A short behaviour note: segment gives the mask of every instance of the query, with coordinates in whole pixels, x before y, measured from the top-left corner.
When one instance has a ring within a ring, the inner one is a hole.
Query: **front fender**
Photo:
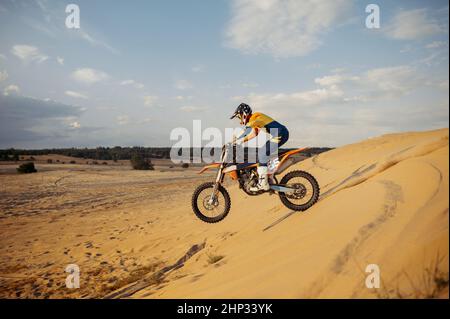
[[[203,167],[198,173],[198,174],[202,174],[204,172],[209,169],[221,167],[219,166],[222,164],[218,163],[212,163],[214,164],[210,164]]]

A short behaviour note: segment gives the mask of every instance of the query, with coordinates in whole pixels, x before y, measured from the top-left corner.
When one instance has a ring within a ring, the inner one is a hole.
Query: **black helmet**
[[[236,118],[234,117],[238,116],[242,119],[252,114],[252,110],[250,106],[244,103],[241,103],[236,109],[232,116],[231,115],[230,119]]]

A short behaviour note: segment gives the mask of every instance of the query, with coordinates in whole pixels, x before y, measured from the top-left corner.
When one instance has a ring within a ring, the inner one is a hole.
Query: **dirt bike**
[[[228,192],[222,185],[225,176],[228,175],[231,179],[239,182],[239,187],[247,194],[251,196],[256,196],[267,192],[263,191],[252,191],[251,188],[257,185],[259,177],[257,173],[257,163],[238,163],[227,161],[231,146],[234,151],[236,146],[225,145],[222,149],[220,162],[207,165],[203,167],[199,173],[200,174],[209,169],[217,169],[217,174],[214,182],[207,182],[200,185],[195,189],[192,198],[192,208],[196,216],[201,220],[208,223],[215,223],[221,221],[228,215],[231,205],[231,200]],[[278,193],[281,202],[288,208],[295,211],[305,211],[317,202],[319,197],[320,189],[317,181],[312,175],[304,171],[298,170],[292,171],[283,176],[279,184],[277,180],[277,176],[285,172],[288,168],[303,159],[292,155],[297,154],[307,149],[307,147],[288,151],[282,151],[278,153],[278,157],[271,159],[268,163],[268,173],[270,189],[268,192],[271,194]]]

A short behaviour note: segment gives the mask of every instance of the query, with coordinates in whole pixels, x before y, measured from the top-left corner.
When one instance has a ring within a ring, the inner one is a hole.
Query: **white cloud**
[[[16,85],[10,85],[6,87],[3,92],[5,96],[7,96],[13,94],[18,94],[20,92],[20,88]]]
[[[73,129],[77,129],[81,128],[81,126],[79,122],[77,121],[69,123],[69,126]]]
[[[386,35],[392,38],[402,40],[411,40],[418,39],[433,35],[444,31],[444,29],[435,18],[431,17],[429,11],[426,9],[416,9],[412,10],[403,10],[397,14],[385,29]]]
[[[148,95],[147,95],[143,97],[144,101],[144,105],[149,106],[155,105],[153,104],[158,100],[158,96]]]
[[[126,86],[131,85],[129,86],[134,86],[136,88],[140,89],[144,88],[144,85],[141,83],[134,81],[136,80],[128,79],[130,80],[125,80],[121,82],[120,81],[120,85]]]
[[[57,61],[60,65],[64,65],[64,58],[58,56],[56,59],[57,59]]]
[[[259,86],[259,84],[252,82],[246,82],[242,84],[243,87],[248,88],[255,88]]]
[[[116,117],[117,123],[120,125],[124,125],[129,124],[130,120],[128,115],[120,115]]]
[[[191,68],[192,72],[196,73],[200,73],[205,71],[205,66],[203,65],[196,65]]]
[[[175,96],[174,99],[178,101],[182,101],[191,100],[193,99],[193,96],[186,96],[178,95],[180,96]]]
[[[317,78],[314,80],[316,84],[318,84],[322,86],[330,86],[339,84],[345,81],[351,80],[354,81],[359,79],[358,77],[352,76],[348,76],[340,74],[332,74],[334,75],[329,75],[319,78]]]
[[[66,92],[65,90],[65,95],[75,98],[85,99],[89,99],[87,98],[89,97],[81,93],[74,91],[67,90]]]
[[[377,68],[368,70],[357,75],[345,74],[332,74],[317,78],[313,81],[320,87],[310,90],[306,90],[289,93],[279,92],[280,93],[251,94],[245,97],[241,96],[232,97],[232,101],[247,101],[251,105],[255,105],[258,109],[265,110],[287,117],[291,114],[292,108],[317,107],[329,106],[334,104],[365,103],[378,100],[398,98],[409,93],[424,84],[423,76],[420,76],[415,68],[408,66],[394,66],[396,67]],[[438,86],[445,89],[445,82]]]
[[[433,49],[448,48],[448,42],[446,41],[433,41],[425,46],[426,49]]]
[[[25,62],[35,62],[39,63],[43,62],[48,59],[48,56],[40,52],[40,50],[36,47],[28,45],[14,45],[11,50],[11,53]]]
[[[178,109],[182,110],[180,111],[187,112],[192,112],[203,111],[207,109],[206,107],[194,106],[184,106]]]
[[[0,71],[0,82],[4,81],[8,78],[8,74],[6,70],[4,71]]]
[[[180,90],[185,90],[190,89],[194,87],[192,83],[186,80],[177,80],[175,83],[174,87]]]
[[[346,0],[337,0],[333,1],[323,0],[234,0],[232,8],[232,18],[226,31],[226,45],[249,54],[267,53],[279,58],[298,56],[304,56],[318,48],[322,44],[321,37],[325,32],[338,23],[345,13],[352,1]]]
[[[83,68],[75,70],[72,74],[72,78],[79,82],[87,84],[91,84],[102,81],[106,80],[110,77],[109,76],[108,74],[102,71],[97,70],[90,68]]]
[[[97,39],[95,38],[90,34],[84,30],[80,29],[74,34],[78,34],[81,38],[85,40],[93,46],[97,46],[102,47],[107,50],[114,54],[120,54],[120,52],[116,49],[105,42]]]
[[[421,82],[418,76],[415,68],[408,66],[397,66],[395,67],[391,67],[372,69],[366,72],[362,79],[360,84],[366,86],[368,90],[379,91],[375,95],[387,97],[400,96],[406,94],[416,87],[420,85]]]

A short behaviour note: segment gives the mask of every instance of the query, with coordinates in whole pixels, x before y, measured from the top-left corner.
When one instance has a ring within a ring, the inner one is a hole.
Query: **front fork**
[[[209,198],[208,204],[212,205],[216,202],[218,190],[223,180],[223,170],[224,166],[222,163],[217,173],[217,174],[215,182],[210,199]]]

